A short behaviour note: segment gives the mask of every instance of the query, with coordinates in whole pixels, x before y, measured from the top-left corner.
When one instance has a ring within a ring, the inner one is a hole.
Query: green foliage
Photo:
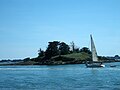
[[[65,44],[67,43],[61,42],[61,43],[57,41],[52,41],[54,42],[49,42],[49,44],[45,52],[45,57],[49,59],[54,56],[60,55],[64,55],[69,53],[70,52],[70,48],[69,45]]]
[[[69,45],[65,44],[67,43],[61,42],[59,45],[59,50],[61,55],[64,55],[69,53],[70,52],[70,48]]]
[[[73,41],[71,42],[70,43],[71,50],[70,53],[79,53],[80,51],[80,49],[76,46],[74,42]]]
[[[91,50],[90,52],[89,48],[85,47],[84,46],[81,50],[80,48],[80,52],[84,52],[90,54],[91,54]]]
[[[23,61],[28,62],[26,61],[30,61],[30,60],[29,56],[28,58],[23,59]]]
[[[75,43],[73,41],[69,43],[72,45],[70,45],[73,53],[75,50]]]
[[[91,50],[90,52],[89,48],[85,47],[81,48],[83,49],[75,48],[75,46],[74,42],[70,43],[72,44],[72,50],[74,51],[70,51],[70,49],[69,44],[68,46],[65,42],[53,41],[54,42],[49,42],[48,46],[45,52],[40,48],[38,55],[39,55],[37,59],[40,59],[37,61],[46,60],[44,61],[49,60],[53,60],[52,56],[53,57],[57,57],[56,56],[60,58],[60,56],[64,57],[65,56],[67,58],[72,58],[82,60],[91,59]]]
[[[45,52],[45,57],[49,59],[50,58],[53,56],[59,55],[59,51],[58,47],[59,43],[58,41],[52,41],[54,42],[49,42],[49,44]]]
[[[79,53],[75,53],[66,55],[62,55],[69,58],[74,58],[80,60],[84,60],[91,59],[91,55],[87,53],[83,52]]]
[[[79,53],[80,51],[80,49],[79,48],[75,48],[74,51],[75,53]]]
[[[38,57],[43,57],[44,56],[44,52],[40,47],[40,50],[38,50]]]
[[[119,58],[119,55],[116,55],[113,57],[118,58]]]

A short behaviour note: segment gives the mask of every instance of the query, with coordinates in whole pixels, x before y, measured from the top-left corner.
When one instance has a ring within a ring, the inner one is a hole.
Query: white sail
[[[97,54],[94,42],[92,36],[93,35],[90,35],[91,41],[91,46],[92,58],[92,62],[91,63],[87,62],[85,63],[86,65],[86,67],[91,68],[93,68],[104,67],[106,66],[101,63],[103,62],[98,62]]]
[[[97,54],[94,42],[92,36],[93,35],[90,35],[91,39],[91,46],[92,58],[93,62],[94,62],[98,61]]]

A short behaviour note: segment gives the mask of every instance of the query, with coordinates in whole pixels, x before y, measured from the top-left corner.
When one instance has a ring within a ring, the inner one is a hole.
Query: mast
[[[93,63],[94,62],[98,61],[97,54],[94,42],[92,36],[93,35],[90,35],[91,41],[91,46],[92,58]]]

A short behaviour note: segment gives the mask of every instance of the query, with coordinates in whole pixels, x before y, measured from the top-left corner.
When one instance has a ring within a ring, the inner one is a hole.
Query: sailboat
[[[97,54],[94,42],[92,36],[93,35],[90,35],[91,43],[91,47],[92,57],[92,61],[88,63],[87,61],[86,63],[86,67],[96,68],[99,67],[104,67],[106,66],[101,63],[103,62],[99,62],[97,56]]]

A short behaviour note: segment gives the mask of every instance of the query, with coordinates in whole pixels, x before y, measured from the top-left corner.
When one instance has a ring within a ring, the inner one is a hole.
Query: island
[[[40,48],[38,51],[38,56],[34,58],[29,58],[29,57],[22,60],[2,60],[0,61],[0,65],[59,65],[74,64],[85,64],[86,61],[90,61],[92,60],[91,51],[86,47],[82,47],[81,49],[77,47],[73,41],[69,45],[64,42],[56,41],[51,41],[53,42],[48,42],[48,45],[46,50],[45,51]],[[104,62],[115,62],[120,61],[119,59],[120,59],[118,55],[114,56],[116,57],[108,57],[102,56],[98,56],[98,60]]]

